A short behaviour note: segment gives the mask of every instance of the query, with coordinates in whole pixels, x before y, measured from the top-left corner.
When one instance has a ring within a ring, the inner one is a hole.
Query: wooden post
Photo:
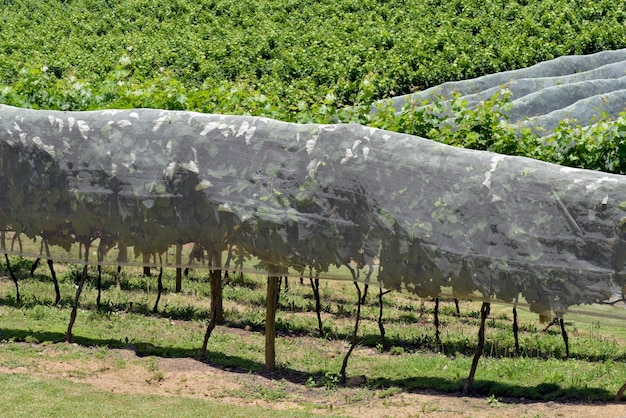
[[[214,268],[210,272],[209,276],[210,280],[211,302],[212,309],[214,307],[216,324],[223,324],[224,322],[223,302],[222,275],[222,252],[217,249],[214,249],[208,252],[209,262]]]
[[[276,326],[275,322],[277,306],[278,284],[278,271],[277,267],[273,266],[269,270],[267,284],[266,307],[265,341],[265,366],[266,370],[275,370],[275,344]]]

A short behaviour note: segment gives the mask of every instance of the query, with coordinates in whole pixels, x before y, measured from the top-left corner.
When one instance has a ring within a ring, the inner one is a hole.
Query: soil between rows
[[[295,383],[276,375],[224,369],[190,358],[139,357],[131,347],[124,349],[109,349],[105,359],[87,355],[85,360],[68,362],[58,358],[61,348],[60,343],[41,347],[41,356],[27,365],[11,368],[0,366],[0,373],[22,374],[53,379],[63,379],[91,385],[95,388],[113,393],[142,394],[213,399],[225,404],[255,406],[275,410],[292,411],[296,417],[297,412],[304,409],[327,416],[370,417],[469,417],[473,418],[494,417],[514,418],[523,417],[581,417],[626,418],[626,403],[587,404],[583,403],[539,402],[522,399],[503,399],[491,400],[481,397],[471,397],[423,391],[398,391],[388,395],[381,389],[374,390],[367,388],[366,379],[359,376],[354,379],[355,386],[333,388],[313,387],[300,383]],[[268,400],[258,395],[266,391],[280,393],[280,399]],[[87,351],[95,349],[73,345],[72,350]]]

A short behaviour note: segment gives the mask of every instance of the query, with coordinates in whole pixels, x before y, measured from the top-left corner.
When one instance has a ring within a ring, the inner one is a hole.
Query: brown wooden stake
[[[143,275],[147,277],[150,277],[151,275],[150,260],[150,254],[148,254],[144,253],[143,255],[142,253],[143,259]]]
[[[265,340],[265,369],[271,371],[275,370],[275,347],[276,325],[275,321],[276,317],[278,288],[278,269],[274,266],[270,266],[267,282],[266,309]]]
[[[486,319],[489,314],[490,310],[490,303],[484,301],[481,308],[481,324],[479,329],[478,338],[478,344],[472,364],[469,376],[463,389],[463,393],[467,393],[472,390],[475,374],[477,368],[478,362],[483,352],[485,339],[485,325]]]
[[[217,324],[224,324],[223,301],[222,272],[221,268],[222,266],[222,254],[219,250],[209,251],[209,263],[215,268],[210,271],[210,283],[211,301],[212,309],[215,305],[215,319]]]

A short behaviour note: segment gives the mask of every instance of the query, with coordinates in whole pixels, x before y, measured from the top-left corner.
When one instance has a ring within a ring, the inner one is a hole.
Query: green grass
[[[6,279],[0,281],[0,366],[12,369],[35,363],[44,348],[51,345],[61,350],[59,355],[64,362],[86,361],[94,353],[106,359],[111,349],[132,346],[141,357],[193,358],[199,353],[209,313],[207,285],[200,270],[184,281],[182,294],[173,294],[174,278],[172,271],[165,274],[165,291],[157,314],[151,313],[156,294],[153,278],[142,277],[129,270],[125,275],[122,291],[114,289],[113,270],[105,270],[101,310],[95,307],[96,285],[89,281],[83,294],[74,333],[75,340],[80,346],[93,347],[89,356],[60,343],[66,330],[74,287],[70,268],[65,271],[59,266],[63,299],[60,307],[54,307],[52,285],[44,274],[20,281],[24,301],[15,304],[13,283]],[[564,360],[564,346],[559,330],[551,329],[544,334],[535,314],[519,311],[521,357],[515,357],[512,330],[512,313],[508,306],[494,306],[487,322],[486,347],[476,375],[475,390],[480,396],[508,397],[544,400],[608,401],[626,381],[626,328],[608,322],[566,322],[570,340],[570,360]],[[363,320],[359,331],[360,345],[349,361],[348,376],[367,376],[366,388],[381,394],[382,398],[393,395],[393,391],[434,390],[444,393],[459,393],[468,374],[477,339],[479,303],[461,301],[461,315],[457,318],[451,302],[442,302],[440,310],[442,352],[435,343],[432,303],[427,301],[422,312],[421,300],[403,293],[391,293],[384,298],[384,323],[386,331],[386,348],[382,345],[377,322],[379,306],[373,291],[362,309]],[[333,391],[337,384],[337,376],[351,337],[355,311],[356,293],[351,283],[323,281],[321,285],[324,337],[318,337],[311,287],[298,285],[298,279],[290,279],[290,291],[281,293],[277,324],[277,382],[286,379],[303,387],[323,387]],[[264,363],[265,278],[245,276],[224,287],[225,325],[214,332],[208,345],[208,363],[219,368],[260,373]],[[287,394],[279,384],[271,388],[249,385],[241,395],[248,399],[280,400]],[[118,360],[110,359],[114,367],[124,367]],[[154,379],[159,380],[159,370],[155,369]]]
[[[206,400],[168,396],[156,396],[115,394],[95,389],[89,385],[61,380],[45,379],[14,374],[0,374],[0,387],[12,389],[0,391],[0,401],[2,405],[2,415],[14,417],[66,417],[70,416],[93,417],[115,416],[120,417],[138,417],[142,416],[159,417],[251,417],[267,417],[320,416],[300,411],[278,411],[265,409],[260,407],[242,406],[233,407],[214,400]]]

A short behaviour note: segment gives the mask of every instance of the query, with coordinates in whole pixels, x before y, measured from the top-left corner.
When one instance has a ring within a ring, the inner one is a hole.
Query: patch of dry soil
[[[92,385],[97,388],[115,393],[134,393],[214,399],[233,405],[251,405],[278,410],[293,410],[295,415],[303,408],[325,415],[359,417],[470,417],[474,418],[491,417],[517,418],[522,417],[567,417],[626,418],[626,402],[610,404],[573,404],[553,402],[535,402],[520,400],[499,400],[491,403],[485,398],[455,396],[436,393],[371,390],[361,387],[341,387],[330,390],[282,380],[278,380],[257,374],[220,369],[190,358],[180,358],[138,357],[133,350],[111,350],[102,358],[95,356],[85,356],[88,360],[65,362],[58,359],[59,348],[53,345],[43,347],[40,359],[28,365],[12,368],[0,367],[0,373],[19,373],[48,378],[61,378]],[[356,378],[354,383],[360,383],[365,380]],[[88,348],[76,347],[77,350],[91,350]]]

